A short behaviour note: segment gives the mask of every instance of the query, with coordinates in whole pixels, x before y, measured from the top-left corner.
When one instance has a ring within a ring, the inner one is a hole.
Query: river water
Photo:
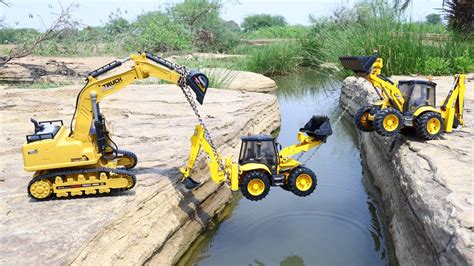
[[[393,264],[388,251],[390,246],[380,219],[380,214],[369,183],[363,173],[357,140],[353,126],[344,119],[340,119],[342,111],[338,104],[340,82],[314,72],[306,72],[277,79],[278,89],[277,94],[281,111],[281,128],[278,133],[278,140],[284,147],[295,143],[298,130],[314,115],[326,115],[330,118],[334,133],[316,152],[308,152],[300,159],[318,175],[318,185],[314,193],[305,198],[301,198],[278,187],[271,187],[269,195],[263,200],[256,202],[249,201],[239,195],[222,213],[220,219],[201,236],[184,255],[179,264],[184,265],[379,265]]]

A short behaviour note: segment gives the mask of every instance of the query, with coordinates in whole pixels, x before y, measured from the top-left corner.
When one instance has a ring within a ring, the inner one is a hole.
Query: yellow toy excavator
[[[381,100],[372,105],[360,108],[355,117],[356,126],[362,131],[367,132],[375,131],[382,136],[394,136],[404,127],[414,127],[418,136],[427,140],[437,139],[443,132],[450,132],[459,125],[464,125],[463,114],[464,106],[465,80],[466,76],[462,73],[454,76],[454,85],[439,108],[436,107],[436,84],[430,81],[418,80],[399,81],[397,84],[381,74],[384,61],[375,54],[371,56],[348,56],[339,58],[345,68],[353,71],[359,76],[363,77],[371,83]]]
[[[327,117],[313,116],[297,134],[298,143],[281,149],[281,145],[275,141],[274,137],[267,135],[254,135],[241,137],[242,142],[238,164],[234,163],[231,158],[222,159],[216,150],[203,124],[196,125],[194,134],[191,138],[191,147],[189,160],[186,166],[180,169],[183,176],[183,182],[186,188],[193,189],[200,184],[193,180],[190,175],[201,148],[208,156],[211,179],[216,183],[229,182],[231,190],[236,191],[240,188],[243,195],[249,200],[256,201],[263,199],[269,192],[271,186],[279,186],[299,196],[308,196],[314,191],[317,184],[316,176],[311,169],[307,168],[301,163],[290,157],[301,152],[305,152],[322,144],[332,132],[330,122]]]
[[[33,134],[25,136],[27,141],[22,148],[25,170],[35,172],[33,177],[28,186],[28,194],[32,197],[39,200],[47,199],[54,194],[59,197],[105,193],[130,189],[134,187],[136,180],[131,170],[137,163],[137,156],[131,152],[119,150],[112,140],[106,125],[104,116],[100,111],[99,104],[105,97],[117,92],[136,80],[154,77],[179,85],[189,102],[192,96],[191,90],[195,93],[197,101],[202,104],[208,85],[208,78],[199,71],[189,71],[186,67],[178,65],[147,52],[139,54],[134,54],[123,60],[116,60],[88,74],[86,84],[77,97],[76,106],[70,129],[60,120],[38,122],[32,119],[35,128]],[[98,77],[120,66],[127,61],[133,61],[131,69],[100,79]]]

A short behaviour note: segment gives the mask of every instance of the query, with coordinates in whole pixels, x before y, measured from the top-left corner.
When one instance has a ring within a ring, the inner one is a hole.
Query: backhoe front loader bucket
[[[350,70],[354,71],[356,73],[362,73],[369,74],[371,70],[372,66],[377,59],[377,54],[373,54],[375,55],[367,56],[345,56],[339,57],[339,59],[344,68]]]
[[[305,125],[304,127],[300,129],[300,132],[304,132],[305,133],[309,136],[314,137],[321,140],[322,141],[326,141],[327,137],[331,135],[332,134],[332,130],[329,118],[325,116],[313,116]]]
[[[185,178],[182,182],[186,189],[192,190],[199,186],[200,184],[201,183],[194,180],[190,177],[186,177],[188,178]]]

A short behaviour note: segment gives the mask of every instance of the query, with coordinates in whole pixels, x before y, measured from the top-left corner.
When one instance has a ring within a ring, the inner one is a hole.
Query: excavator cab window
[[[257,135],[255,136],[246,136],[242,137],[242,143],[239,160],[239,164],[242,165],[248,163],[259,163],[267,165],[272,171],[276,171],[276,167],[278,163],[278,159],[276,147],[275,142],[273,137],[265,135]]]
[[[419,107],[424,106],[436,106],[435,101],[436,103],[435,95],[436,83],[428,81],[418,80],[412,80],[408,81],[399,81],[399,90],[401,91],[402,95],[405,100],[404,109],[403,111],[407,113],[412,113],[416,111]]]

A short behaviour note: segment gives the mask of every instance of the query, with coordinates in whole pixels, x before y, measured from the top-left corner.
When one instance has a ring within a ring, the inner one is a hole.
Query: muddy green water
[[[357,139],[352,125],[343,119],[339,119],[342,111],[338,105],[340,82],[313,72],[306,72],[277,79],[279,89],[277,93],[281,111],[281,128],[278,134],[278,140],[284,147],[295,143],[298,130],[313,115],[326,115],[330,117],[334,133],[316,152],[308,152],[300,159],[318,175],[318,186],[313,194],[305,198],[298,197],[278,187],[272,187],[268,196],[260,202],[251,202],[238,195],[234,200],[222,213],[220,219],[203,234],[184,255],[179,264],[184,265],[383,265],[392,264],[387,247],[390,246],[385,236],[376,202],[367,178],[363,174]]]

